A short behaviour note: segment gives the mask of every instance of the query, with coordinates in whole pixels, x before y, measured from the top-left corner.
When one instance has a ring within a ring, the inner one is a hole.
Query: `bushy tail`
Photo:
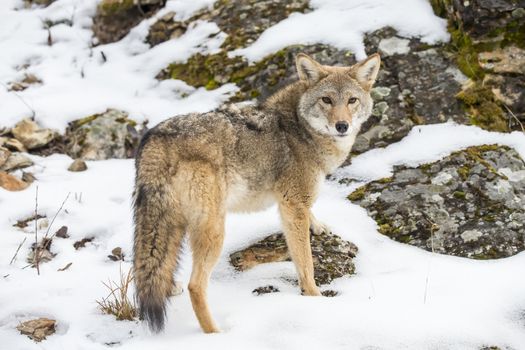
[[[139,316],[148,323],[150,329],[155,332],[160,332],[164,327],[166,312],[166,305],[173,288],[173,273],[177,265],[177,259],[183,237],[183,232],[174,223],[172,208],[167,198],[172,197],[167,192],[166,185],[144,184],[137,178],[134,197],[134,216],[135,224],[134,247],[134,276],[136,288],[136,296],[139,307]]]

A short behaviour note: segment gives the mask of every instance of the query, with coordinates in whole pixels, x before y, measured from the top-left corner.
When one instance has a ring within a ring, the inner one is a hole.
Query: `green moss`
[[[125,11],[135,6],[133,0],[103,0],[98,6],[98,10],[105,16],[109,16],[119,12]]]
[[[489,31],[489,36],[493,38],[502,38],[501,42],[499,43],[501,47],[505,47],[510,45],[514,45],[525,49],[525,22],[521,19],[515,19],[507,24],[505,27],[494,28],[490,33]]]
[[[377,180],[377,182],[383,184],[387,184],[393,182],[393,177],[387,177]]]
[[[260,95],[260,91],[256,89],[250,84],[245,83],[247,77],[255,75],[266,67],[267,67],[270,61],[279,67],[278,71],[266,78],[266,83],[269,85],[276,84],[286,73],[285,50],[281,50],[273,54],[254,64],[249,64],[246,60],[239,56],[233,57],[228,57],[227,52],[223,50],[218,53],[206,56],[199,53],[192,56],[184,63],[174,63],[169,65],[166,71],[167,73],[161,75],[161,78],[168,78],[183,80],[188,84],[195,87],[204,87],[208,90],[212,90],[219,87],[224,83],[236,83],[241,89],[232,100],[239,101],[249,98],[256,98]],[[220,82],[215,79],[219,76],[221,77]]]
[[[449,25],[449,31],[451,35],[451,42],[450,46],[455,54],[457,66],[468,77],[475,80],[482,79],[485,74],[478,61],[478,55],[481,50],[479,46],[474,45],[472,40],[469,35],[462,31],[462,29]]]
[[[506,132],[510,131],[505,113],[497,100],[490,87],[484,86],[477,81],[474,85],[462,91],[455,96],[464,103],[467,112],[473,125],[479,126],[484,129],[493,131]]]
[[[81,119],[73,121],[71,124],[71,128],[74,129],[76,129],[98,118],[100,116],[98,115],[90,115],[92,116],[85,117]]]
[[[501,253],[497,251],[494,247],[491,247],[491,248],[481,253],[473,255],[472,258],[479,260],[483,260],[496,259],[501,257]]]
[[[365,195],[368,188],[368,185],[365,185],[358,188],[349,195],[348,196],[347,198],[351,201],[353,202],[356,201],[363,199]]]
[[[455,198],[460,199],[465,199],[466,195],[465,192],[461,191],[455,191],[453,194]]]
[[[481,156],[483,152],[491,151],[495,151],[501,147],[497,145],[491,144],[493,145],[485,145],[470,147],[465,150],[465,152],[467,155],[473,162],[482,164],[492,173],[497,176],[505,180],[509,180],[505,175],[501,174],[487,161]]]
[[[433,9],[434,13],[440,17],[445,18],[447,17],[448,9],[449,8],[451,4],[451,0],[430,0],[430,3]]]
[[[465,165],[458,168],[457,171],[459,175],[463,181],[467,180],[467,179],[470,174],[470,170],[468,166]]]
[[[390,224],[388,223],[384,224],[379,225],[378,231],[382,234],[385,235],[390,235],[392,228]]]

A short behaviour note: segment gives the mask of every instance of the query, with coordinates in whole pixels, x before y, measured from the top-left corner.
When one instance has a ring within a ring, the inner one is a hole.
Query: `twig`
[[[525,133],[525,129],[523,124],[522,123],[512,111],[505,103],[501,104],[506,108],[509,113],[518,123],[519,124],[522,131],[523,132]]]
[[[42,252],[42,251],[47,248],[45,247],[46,243],[44,243],[48,240],[48,238],[50,230],[56,218],[60,212],[63,208],[63,207],[70,195],[70,192],[69,192],[58,210],[55,214],[50,224],[49,224],[45,234],[42,240],[43,246],[42,244],[42,249],[39,249],[38,244],[38,240],[36,236],[36,241],[34,257],[35,266],[36,266],[38,274],[40,274],[39,271],[39,263]],[[50,239],[52,239],[56,236],[56,232],[49,238]],[[35,233],[37,228],[36,225],[36,219],[35,221]],[[36,210],[35,208],[35,216],[37,215]],[[38,186],[37,188],[37,197],[38,195]]]
[[[69,262],[65,267],[61,268],[60,268],[56,271],[60,271],[59,272],[67,270],[72,264],[72,262]]]
[[[48,235],[53,224],[56,218],[63,208],[64,205],[68,199],[71,193],[72,192],[69,192],[63,201],[57,212],[55,214],[51,221],[51,222],[48,227],[46,233],[44,237],[44,239],[48,238]],[[56,235],[56,231],[50,238],[51,240]]]
[[[0,85],[1,85],[9,92],[13,93],[31,112],[31,119],[35,119],[34,118],[36,114],[35,110],[18,94],[15,92],[11,90],[9,90],[9,87],[5,84],[1,82],[0,81]]]
[[[434,255],[435,252],[434,247],[434,243],[433,234],[435,229],[439,229],[439,226],[433,222],[428,218],[426,214],[423,213],[423,214],[425,218],[429,223],[431,225],[430,230],[431,250]],[[426,304],[429,281],[431,263],[431,259],[429,259],[427,273],[425,285],[424,300],[424,304]]]
[[[39,264],[38,243],[38,185],[36,186],[35,207],[35,249],[34,260],[35,266],[37,270],[37,274],[40,275]]]
[[[9,264],[10,265],[14,262],[19,251],[22,246],[25,242],[27,238],[26,236],[21,243],[19,245],[16,251]]]

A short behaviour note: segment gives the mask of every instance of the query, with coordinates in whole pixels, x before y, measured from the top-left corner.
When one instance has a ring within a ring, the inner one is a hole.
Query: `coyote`
[[[317,296],[321,294],[315,283],[309,231],[322,232],[328,228],[315,219],[310,209],[317,196],[319,184],[347,158],[361,125],[371,114],[373,103],[370,92],[380,68],[380,58],[377,53],[350,67],[324,66],[303,53],[296,56],[296,64],[299,80],[280,90],[259,105],[241,108],[231,105],[203,114],[190,114],[172,118],[160,123],[145,134],[141,142],[136,159],[136,175],[134,195],[134,273],[140,317],[148,323],[152,331],[161,331],[164,327],[166,304],[174,286],[173,276],[183,238],[186,234],[192,250],[193,267],[188,287],[193,308],[202,329],[207,333],[218,332],[218,328],[211,316],[206,297],[209,277],[220,255],[224,236],[226,211],[259,211],[277,202],[289,251],[296,268],[302,293],[309,296]]]

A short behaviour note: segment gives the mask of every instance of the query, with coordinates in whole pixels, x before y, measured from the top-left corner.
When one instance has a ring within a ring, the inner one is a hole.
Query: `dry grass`
[[[109,290],[109,295],[101,300],[97,300],[98,305],[103,313],[115,316],[117,320],[134,320],[137,316],[137,310],[134,301],[128,298],[128,290],[133,280],[131,268],[126,275],[120,269],[120,281],[116,282],[109,280],[108,283],[102,282],[105,287]]]

